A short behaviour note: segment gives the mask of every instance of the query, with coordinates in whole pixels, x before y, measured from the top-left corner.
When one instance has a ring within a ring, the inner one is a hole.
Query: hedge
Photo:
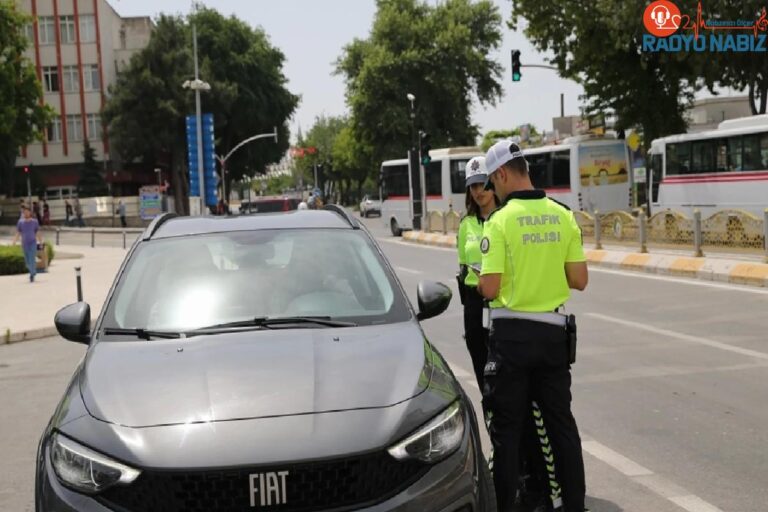
[[[0,275],[6,275],[23,274],[28,272],[24,259],[22,248],[18,246],[0,246]],[[49,242],[45,242],[46,249],[48,256],[49,266],[55,256],[55,252],[53,246]]]

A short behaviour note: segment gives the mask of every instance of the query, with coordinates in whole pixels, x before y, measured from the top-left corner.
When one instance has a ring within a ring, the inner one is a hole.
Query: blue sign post
[[[217,181],[215,173],[215,159],[213,114],[202,114],[203,169],[204,179],[205,200],[206,206],[217,206]],[[189,168],[189,184],[191,197],[199,197],[199,166],[197,150],[196,119],[195,115],[188,115],[186,119],[186,127]]]

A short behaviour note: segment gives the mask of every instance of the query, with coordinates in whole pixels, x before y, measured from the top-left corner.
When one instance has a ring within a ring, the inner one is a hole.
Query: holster
[[[569,314],[566,318],[566,329],[568,349],[569,359],[569,364],[574,364],[576,360],[577,342],[577,328],[575,315]]]

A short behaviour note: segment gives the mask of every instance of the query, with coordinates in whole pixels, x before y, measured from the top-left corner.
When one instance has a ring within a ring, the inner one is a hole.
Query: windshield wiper
[[[122,328],[106,327],[103,332],[104,335],[134,335],[143,340],[149,340],[152,338],[163,338],[168,339],[181,338],[182,334],[178,332],[160,331],[156,331],[139,328]]]
[[[202,332],[215,331],[223,329],[252,328],[271,328],[282,325],[311,324],[327,327],[353,327],[358,325],[355,323],[342,321],[332,320],[330,316],[294,316],[290,317],[259,317],[249,320],[239,321],[217,324],[193,330],[186,333],[191,334]]]

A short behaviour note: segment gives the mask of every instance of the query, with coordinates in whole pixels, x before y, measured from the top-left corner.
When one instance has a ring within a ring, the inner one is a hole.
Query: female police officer
[[[486,178],[485,157],[474,157],[466,164],[466,214],[462,219],[459,227],[457,239],[458,260],[460,268],[459,279],[460,296],[464,309],[464,328],[466,345],[470,355],[479,388],[483,388],[483,372],[487,357],[487,331],[483,323],[484,298],[476,291],[479,279],[477,273],[469,269],[470,264],[479,268],[482,256],[480,249],[484,222],[498,204],[494,192],[484,190]]]
[[[518,479],[520,442],[531,398],[537,401],[543,413],[553,445],[555,470],[562,489],[562,501],[566,512],[583,512],[585,503],[585,476],[578,429],[571,411],[571,382],[570,365],[575,359],[575,322],[555,311],[569,299],[571,288],[581,290],[587,286],[588,276],[579,228],[572,213],[565,207],[547,198],[544,192],[533,188],[528,172],[528,164],[519,148],[508,141],[502,141],[491,147],[485,157],[489,177],[486,187],[492,186],[504,205],[494,212],[485,224],[481,242],[482,268],[478,289],[491,303],[491,328],[489,340],[489,361],[486,367],[484,396],[492,413],[491,436],[495,451],[494,476],[500,511],[514,510],[515,489]]]

